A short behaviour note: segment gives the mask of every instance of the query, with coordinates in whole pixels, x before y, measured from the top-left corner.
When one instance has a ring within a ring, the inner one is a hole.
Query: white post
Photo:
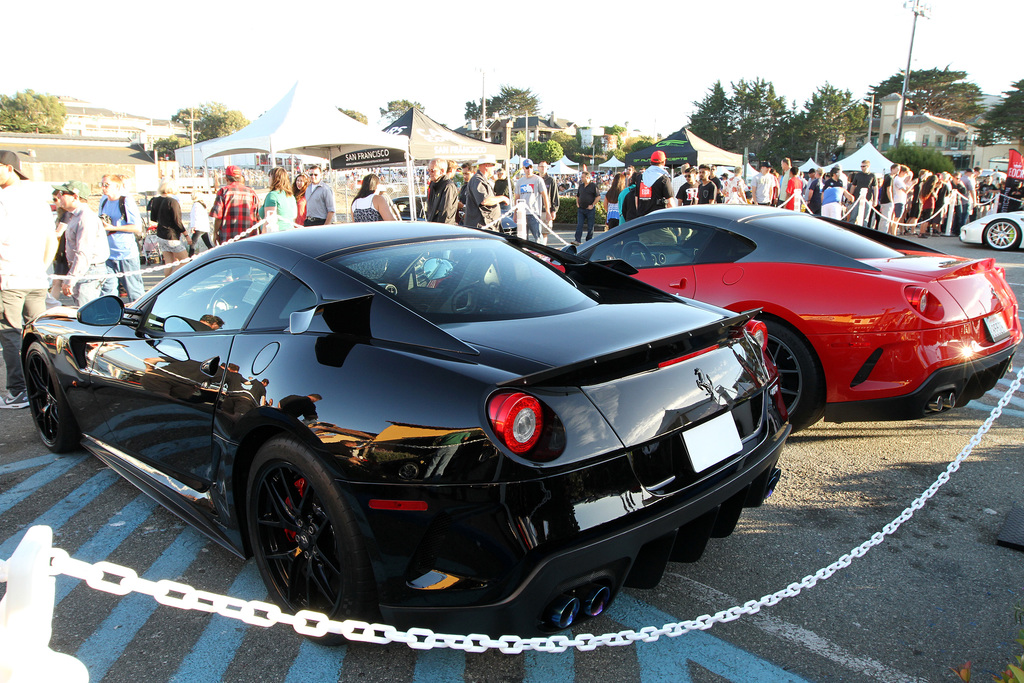
[[[519,200],[516,204],[517,228],[517,236],[521,239],[527,239],[526,214],[527,210],[525,201]]]
[[[0,683],[28,683],[34,681],[60,681],[64,683],[87,683],[89,679],[88,671],[83,663],[69,655],[53,652],[48,646],[52,631],[51,627],[55,594],[55,578],[49,574],[53,532],[49,526],[35,526],[30,528],[8,562],[7,590],[0,604]]]

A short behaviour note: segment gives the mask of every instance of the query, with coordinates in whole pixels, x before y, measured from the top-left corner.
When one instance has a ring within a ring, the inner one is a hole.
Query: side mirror
[[[110,327],[122,321],[125,309],[124,304],[118,296],[109,295],[91,301],[79,308],[76,316],[78,321],[86,325]]]

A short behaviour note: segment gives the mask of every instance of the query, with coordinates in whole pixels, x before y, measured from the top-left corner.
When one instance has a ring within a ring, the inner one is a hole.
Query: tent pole
[[[415,221],[418,214],[417,200],[417,196],[415,192],[414,179],[414,165],[410,148],[407,152],[406,166],[407,174],[407,186],[410,205],[410,220]]]

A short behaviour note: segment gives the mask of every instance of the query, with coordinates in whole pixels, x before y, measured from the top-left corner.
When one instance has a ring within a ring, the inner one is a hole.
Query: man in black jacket
[[[430,181],[426,218],[429,222],[455,224],[458,205],[458,190],[453,182],[446,174],[447,163],[440,159],[433,159],[428,163],[427,172]]]

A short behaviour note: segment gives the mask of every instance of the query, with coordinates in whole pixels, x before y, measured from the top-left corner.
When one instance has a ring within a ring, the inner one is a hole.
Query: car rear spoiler
[[[681,356],[719,344],[730,335],[732,330],[740,329],[762,311],[758,308],[725,318],[701,327],[631,347],[523,376],[500,383],[500,387],[555,386],[585,384],[613,369],[619,360],[632,356],[644,356],[651,364],[666,358]]]

